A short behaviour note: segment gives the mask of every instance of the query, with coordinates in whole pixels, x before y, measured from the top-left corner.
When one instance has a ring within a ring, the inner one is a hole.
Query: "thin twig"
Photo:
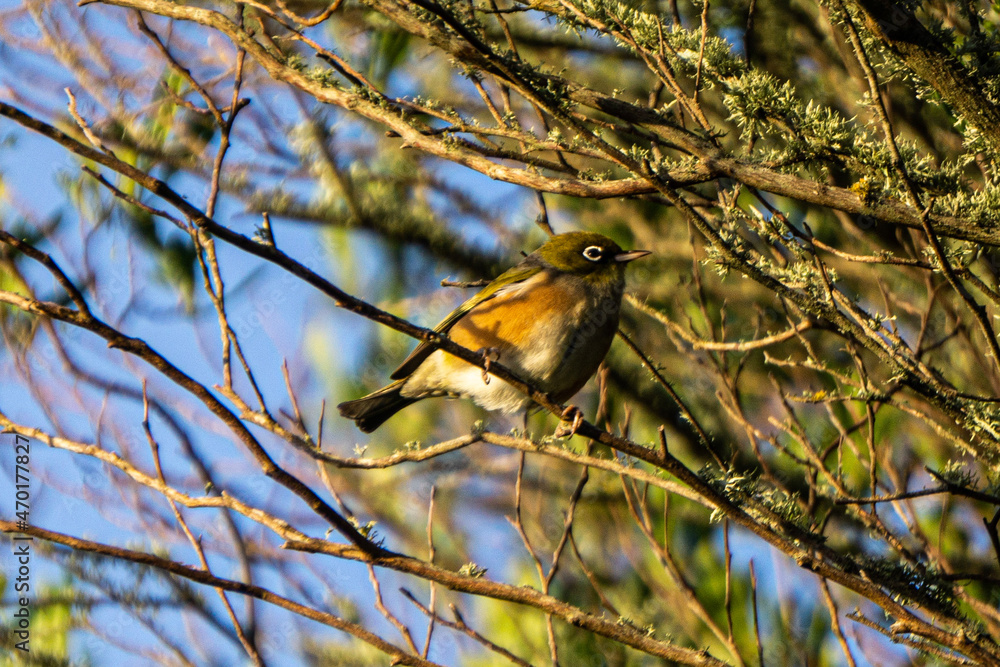
[[[234,611],[224,590],[219,587],[215,587],[217,592],[230,619],[237,636],[253,663],[259,667],[264,667],[265,663],[256,647],[246,634]],[[158,443],[153,437],[149,420],[149,403],[146,391],[146,383],[144,379],[142,386],[143,400],[143,414],[142,427],[153,456],[154,466],[159,480],[165,487],[167,484],[163,472],[161,463]],[[202,569],[207,573],[212,574],[200,540],[192,532],[174,500],[168,496],[167,501],[179,525],[198,556]]]
[[[754,627],[754,634],[759,664],[761,667],[765,666],[763,646],[761,640],[757,594],[757,579],[755,571],[753,559],[750,559],[749,566],[751,589],[751,597]]]
[[[466,624],[463,617],[454,604],[449,605],[456,620],[452,622],[438,615],[419,602],[409,590],[401,587],[400,592],[415,605],[422,612],[437,623],[465,634],[493,652],[521,667],[532,667],[531,664],[498,645],[492,642]]]
[[[429,610],[430,610],[427,633],[424,646],[420,656],[427,658],[435,625],[436,613],[436,595],[437,591],[434,581],[429,582],[430,589]],[[432,485],[430,491],[430,496],[428,506],[427,532],[428,554],[427,562],[434,564],[436,552],[433,537],[433,521],[436,486]]]

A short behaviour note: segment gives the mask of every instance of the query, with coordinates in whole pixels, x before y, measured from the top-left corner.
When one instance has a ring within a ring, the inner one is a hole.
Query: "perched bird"
[[[593,232],[571,232],[555,236],[453,311],[435,329],[463,347],[483,352],[486,357],[507,367],[519,378],[561,403],[576,394],[594,373],[608,351],[617,329],[627,263],[650,254],[648,250],[623,251],[613,240]],[[401,409],[423,398],[444,396],[469,398],[487,410],[512,413],[528,407],[532,399],[512,386],[425,342],[420,344],[391,375],[394,382],[362,398],[339,404],[340,415],[355,421],[361,431],[370,433]]]

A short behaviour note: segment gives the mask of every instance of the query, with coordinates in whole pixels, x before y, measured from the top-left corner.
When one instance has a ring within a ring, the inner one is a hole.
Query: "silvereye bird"
[[[613,240],[594,232],[569,232],[554,237],[458,307],[436,327],[435,332],[445,333],[457,344],[480,351],[507,367],[519,378],[561,403],[576,394],[595,372],[608,351],[617,329],[627,263],[651,253],[644,250],[625,252]],[[532,399],[512,386],[425,342],[420,344],[389,377],[395,381],[375,393],[338,405],[341,416],[354,420],[361,431],[370,433],[401,409],[425,397],[466,397],[488,410],[512,413],[528,407]]]

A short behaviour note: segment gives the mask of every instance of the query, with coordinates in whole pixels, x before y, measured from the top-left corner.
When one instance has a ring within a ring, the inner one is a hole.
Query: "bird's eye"
[[[603,250],[601,247],[595,246],[589,246],[582,253],[585,258],[591,261],[598,261],[602,258]]]

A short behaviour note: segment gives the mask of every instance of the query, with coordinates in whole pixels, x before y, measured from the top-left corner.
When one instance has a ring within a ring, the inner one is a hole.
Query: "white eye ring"
[[[603,248],[596,246],[589,246],[582,253],[584,257],[590,261],[598,261],[602,258],[603,252]]]

